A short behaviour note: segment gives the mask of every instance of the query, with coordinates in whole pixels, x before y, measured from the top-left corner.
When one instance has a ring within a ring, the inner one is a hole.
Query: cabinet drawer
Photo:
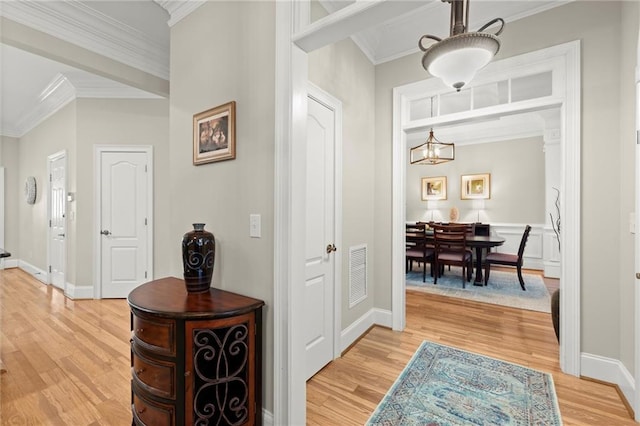
[[[174,363],[150,359],[140,354],[136,351],[135,344],[132,347],[132,377],[138,386],[150,393],[160,397],[174,399],[176,394],[176,369]]]
[[[159,319],[152,319],[140,316],[139,314],[133,314],[133,338],[135,343],[146,349],[165,355],[175,356],[175,321]]]
[[[175,407],[173,406],[150,401],[134,393],[133,395],[132,414],[136,424],[152,426],[175,426]]]

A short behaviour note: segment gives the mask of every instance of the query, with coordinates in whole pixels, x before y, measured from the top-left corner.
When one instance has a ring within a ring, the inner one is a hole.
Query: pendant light
[[[441,0],[451,3],[450,37],[444,39],[431,35],[423,35],[418,42],[419,48],[425,52],[422,59],[423,66],[430,74],[443,80],[446,85],[454,88],[458,91],[472,80],[478,70],[487,65],[499,50],[500,42],[497,36],[501,33],[504,27],[504,21],[501,17],[494,19],[483,26],[476,32],[468,32],[469,10],[469,0]],[[501,26],[493,33],[483,31],[497,23]],[[437,41],[429,46],[425,46],[424,42],[429,39]]]
[[[454,143],[450,143],[442,142],[435,138],[433,133],[433,129],[430,129],[429,136],[425,143],[410,149],[410,164],[421,164],[434,165],[454,160],[455,156],[455,147]]]

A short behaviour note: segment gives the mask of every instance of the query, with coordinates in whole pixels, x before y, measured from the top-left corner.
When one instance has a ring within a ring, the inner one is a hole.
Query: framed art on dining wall
[[[194,115],[193,120],[193,164],[197,165],[225,160],[234,159],[236,146],[235,135],[235,101],[227,103]]]
[[[422,200],[426,201],[437,200],[447,200],[447,180],[446,176],[441,176],[439,177],[428,177],[422,178],[421,183],[421,188]]]
[[[466,175],[461,175],[461,199],[490,199],[490,185],[491,177],[489,173],[484,174]]]

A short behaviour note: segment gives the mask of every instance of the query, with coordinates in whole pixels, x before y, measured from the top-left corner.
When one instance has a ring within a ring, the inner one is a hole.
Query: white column
[[[552,219],[555,224],[559,216],[559,210],[556,206],[556,201],[560,202],[558,197],[561,190],[561,133],[560,129],[547,129],[544,133],[545,175],[545,226],[543,236],[543,251],[544,273],[545,277],[560,278],[560,268],[561,264],[560,249],[557,236],[553,229]]]

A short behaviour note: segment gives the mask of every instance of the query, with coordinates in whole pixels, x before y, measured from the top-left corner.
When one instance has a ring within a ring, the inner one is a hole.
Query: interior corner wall
[[[601,1],[571,3],[509,23],[500,37],[502,46],[496,60],[576,40],[581,40],[582,113],[581,204],[581,309],[581,351],[620,360],[621,322],[633,322],[633,316],[620,318],[621,286],[631,285],[620,277],[620,251],[634,252],[633,246],[627,238],[621,238],[620,231],[621,181],[634,173],[628,161],[620,162],[620,73],[616,74],[617,67],[611,64],[620,64],[621,2]],[[375,229],[376,307],[389,310],[391,306],[391,192],[392,89],[397,86],[425,79],[428,75],[421,68],[421,54],[415,54],[376,66],[376,209]],[[624,81],[625,90],[632,93],[635,89],[633,82]],[[613,232],[593,232],[601,228],[604,220]],[[603,135],[607,135],[606,152],[611,155],[603,155]],[[624,251],[620,245],[624,239]]]
[[[216,238],[216,254],[212,286],[265,300],[263,344],[263,407],[273,413],[273,352],[274,198],[275,119],[275,2],[253,1],[221,1],[205,3],[171,28],[170,171],[171,219],[167,231],[169,238],[170,274],[182,277],[180,240],[183,234],[192,229],[192,223],[203,222]],[[193,115],[231,101],[236,101],[236,159],[194,166],[192,161]],[[249,214],[261,214],[262,238],[249,238]]]
[[[69,210],[74,210],[75,215],[67,215],[77,219],[68,221],[69,229],[72,239],[76,242],[74,251],[69,253],[69,259],[75,259],[77,273],[76,286],[92,286],[95,280],[94,267],[94,238],[79,238],[79,236],[94,236],[95,215],[94,208],[94,187],[95,183],[94,168],[95,145],[136,145],[153,147],[154,175],[153,211],[154,227],[154,277],[160,277],[170,275],[170,260],[168,247],[175,241],[167,231],[170,224],[170,213],[171,206],[168,189],[170,185],[169,160],[169,101],[165,99],[104,99],[82,98],[77,100],[77,157],[69,159],[70,171],[77,177],[68,184],[68,191],[76,193],[75,201],[67,204]]]
[[[620,208],[618,212],[620,224],[619,231],[621,236],[619,248],[620,292],[620,360],[631,374],[635,374],[635,337],[637,325],[634,320],[634,304],[637,287],[635,276],[635,264],[634,235],[629,229],[630,214],[635,211],[635,201],[639,183],[635,181],[635,150],[637,150],[635,128],[636,107],[635,102],[636,93],[633,87],[635,80],[634,71],[638,54],[639,23],[640,5],[636,2],[623,2],[621,8],[622,30],[619,85],[620,95],[620,147],[619,156],[621,177],[620,182]],[[636,234],[639,226],[636,225]]]
[[[47,174],[48,156],[63,150],[67,150],[67,185],[72,188],[75,184],[73,169],[73,160],[76,155],[76,101],[71,102],[21,137],[19,141],[19,182],[24,182],[27,176],[34,176],[36,180],[37,192],[35,204],[31,205],[22,200],[18,203],[19,227],[19,245],[18,250],[21,260],[42,271],[47,271],[47,259],[48,217],[47,207],[48,193],[48,178]],[[74,250],[75,242],[73,238],[67,238],[68,258],[66,276],[67,282],[75,283],[75,262],[71,254]]]
[[[20,259],[19,244],[20,229],[19,222],[19,204],[24,202],[22,195],[22,187],[19,178],[20,174],[19,165],[19,139],[10,137],[0,136],[0,167],[5,167],[5,222],[4,227],[5,231],[4,248],[12,254],[11,259]]]
[[[531,137],[513,140],[456,146],[456,160],[436,165],[408,165],[406,176],[406,221],[448,221],[450,208],[458,208],[461,222],[514,223],[545,224],[545,160],[542,137]],[[461,200],[461,175],[490,173],[490,198],[484,201],[484,205],[480,213],[474,205],[474,200]],[[435,207],[422,200],[421,181],[423,177],[438,177],[447,176],[447,199],[436,201]]]
[[[342,172],[343,176],[342,191],[342,246],[336,254],[342,256],[341,280],[342,284],[342,313],[341,317],[343,330],[369,312],[374,307],[373,292],[375,277],[369,266],[367,284],[369,288],[368,297],[351,308],[349,300],[349,247],[366,244],[370,252],[374,246],[373,210],[374,194],[372,183],[375,177],[374,160],[374,107],[375,103],[374,92],[375,75],[373,65],[349,38],[310,53],[308,57],[309,61],[309,80],[342,102],[343,107]],[[372,253],[368,252],[369,265],[373,265]]]

